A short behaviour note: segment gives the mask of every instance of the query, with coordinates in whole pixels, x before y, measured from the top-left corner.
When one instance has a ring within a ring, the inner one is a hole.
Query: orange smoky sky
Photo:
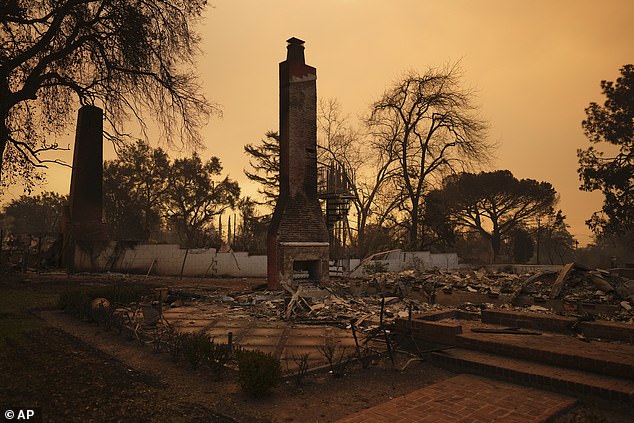
[[[602,79],[615,80],[622,65],[634,62],[634,0],[546,0],[534,1],[485,0],[473,1],[375,0],[267,1],[214,0],[198,27],[202,40],[202,51],[197,67],[206,96],[223,107],[223,118],[213,117],[203,131],[207,150],[200,152],[203,157],[219,156],[229,177],[238,180],[245,195],[253,195],[258,188],[248,181],[241,170],[249,165],[243,151],[243,144],[257,142],[267,130],[278,130],[278,62],[285,59],[286,39],[295,36],[306,41],[306,62],[317,68],[319,98],[336,98],[352,122],[368,111],[369,104],[405,71],[440,67],[460,61],[464,87],[475,90],[481,114],[490,124],[490,139],[499,145],[491,169],[510,169],[516,177],[551,182],[560,196],[560,205],[574,234],[582,245],[590,241],[590,232],[583,222],[601,206],[602,195],[578,191],[576,149],[589,146],[581,127],[585,109],[591,101],[603,102],[599,84]],[[65,193],[69,191],[70,169],[55,167],[47,170],[48,184],[42,188]],[[112,147],[106,146],[105,158],[113,158]],[[65,143],[72,145],[72,127]],[[70,152],[62,155],[70,163]]]

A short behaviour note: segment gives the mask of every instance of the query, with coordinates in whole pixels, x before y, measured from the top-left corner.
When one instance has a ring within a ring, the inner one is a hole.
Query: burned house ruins
[[[322,215],[317,193],[317,121],[316,68],[306,65],[304,55],[304,41],[293,37],[287,40],[287,60],[279,64],[280,94],[280,192],[268,233],[267,242],[267,269],[268,285],[270,289],[276,289],[293,284],[294,275],[307,274],[308,278],[321,284],[327,283],[329,268],[329,254],[328,231]]]

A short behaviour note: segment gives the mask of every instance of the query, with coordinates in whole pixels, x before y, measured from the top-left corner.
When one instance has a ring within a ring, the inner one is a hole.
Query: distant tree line
[[[66,205],[69,197],[52,192],[45,192],[39,195],[31,196],[23,195],[7,204],[0,215],[0,228],[12,233],[21,235],[26,234],[38,236],[41,234],[46,235],[59,234],[63,213],[63,209]]]
[[[229,178],[221,176],[222,166],[217,156],[204,161],[195,153],[189,157],[171,160],[161,148],[151,148],[144,140],[121,148],[118,159],[104,161],[104,218],[110,239],[149,242],[172,241],[188,247],[219,246],[222,241],[219,236],[219,228],[214,223],[221,214],[232,208],[243,210],[245,215],[254,214],[250,198],[240,199],[240,189],[237,183]],[[9,234],[21,235],[58,234],[61,230],[63,211],[69,197],[50,192],[35,196],[22,196],[8,203],[0,215],[0,226]]]
[[[62,195],[52,192],[44,192],[37,195],[23,195],[6,204],[0,213],[0,268],[10,261],[20,264],[24,270],[28,263],[38,268],[44,259],[50,265],[56,266],[59,262],[59,257],[54,250],[41,256],[42,249],[61,250],[61,242],[60,231],[65,207],[68,202],[68,196]],[[57,248],[50,248],[56,244]]]
[[[112,239],[128,239],[144,241],[158,241],[167,234],[175,234],[182,245],[190,247],[200,247],[218,244],[217,228],[214,224],[215,219],[226,211],[237,206],[240,200],[240,189],[237,182],[221,175],[223,169],[219,159],[213,156],[204,162],[196,152],[189,157],[171,160],[161,148],[153,148],[143,141],[138,142],[124,147],[119,151],[118,158],[104,163],[104,208],[105,220]]]

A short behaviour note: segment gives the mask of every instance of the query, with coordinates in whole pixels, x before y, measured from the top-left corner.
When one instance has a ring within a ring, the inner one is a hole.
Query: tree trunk
[[[361,209],[361,211],[358,211],[357,224],[357,253],[360,258],[364,258],[368,250],[367,248],[366,241],[365,227],[366,225],[368,213],[365,209]]]
[[[499,255],[500,250],[501,238],[499,231],[500,230],[496,227],[495,226],[491,237],[491,244],[493,252],[493,263],[496,263]]]
[[[5,149],[6,149],[9,137],[9,133],[6,121],[8,117],[8,105],[6,99],[6,95],[8,94],[8,90],[5,90],[2,86],[0,83],[0,184],[3,179],[3,162]]]
[[[357,251],[359,258],[364,258],[367,251],[367,250],[365,238],[365,233],[364,228],[360,227],[359,229],[358,227],[357,240],[357,247],[358,245]]]
[[[8,75],[2,74],[0,77],[0,184],[3,179],[3,171],[4,155],[9,139],[9,130],[7,124],[10,109],[9,98],[10,92]]]
[[[0,183],[2,183],[3,177],[3,157],[6,146],[6,138],[4,137],[0,134]]]
[[[414,205],[411,214],[410,212],[411,220],[411,224],[409,234],[409,246],[415,251],[418,247],[418,229],[419,225],[418,216],[418,209],[416,205]]]

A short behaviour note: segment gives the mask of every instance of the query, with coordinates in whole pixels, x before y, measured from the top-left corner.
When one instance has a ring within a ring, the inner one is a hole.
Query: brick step
[[[495,355],[487,353],[456,348],[451,350],[432,353],[432,359],[439,364],[455,370],[487,376],[532,386],[572,394],[584,394],[601,397],[607,399],[634,403],[634,381],[538,363],[525,360]]]
[[[481,314],[481,319],[482,323],[491,324],[509,327],[519,327],[529,329],[544,330],[552,332],[567,334],[581,333],[588,338],[599,338],[604,340],[619,341],[625,343],[634,344],[634,324],[605,321],[580,321],[574,318],[550,314],[544,314],[525,312],[519,312],[504,310],[483,310]],[[575,328],[574,332],[572,329],[573,325]]]
[[[547,364],[622,378],[634,380],[634,346],[601,342],[584,342],[571,336],[558,334],[544,333],[540,336],[532,335],[489,334],[469,332],[465,332],[455,336],[455,345],[460,348],[485,352]]]

